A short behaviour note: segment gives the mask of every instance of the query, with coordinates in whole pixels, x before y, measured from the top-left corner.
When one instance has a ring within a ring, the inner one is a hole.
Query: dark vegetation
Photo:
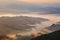
[[[32,39],[30,40],[60,40],[60,30],[47,34],[42,35]]]

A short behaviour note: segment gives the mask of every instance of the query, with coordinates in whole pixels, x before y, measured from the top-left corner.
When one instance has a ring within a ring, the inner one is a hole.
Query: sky
[[[43,18],[46,18],[51,20],[56,21],[60,19],[60,0],[0,0],[0,11],[0,17],[3,16],[8,16],[12,17],[18,15],[18,16],[22,16],[21,15],[24,16],[30,16],[33,17],[31,16],[35,17],[39,17],[39,16]],[[12,15],[12,14],[16,14],[16,15]],[[1,15],[1,14],[5,14],[3,15]],[[39,15],[42,14],[44,15]],[[50,15],[51,13],[52,15]],[[26,13],[27,13],[27,14],[26,15]],[[49,15],[48,16],[48,14],[49,14]],[[55,15],[53,15],[53,14],[54,14]],[[19,15],[19,14],[20,14],[20,15]]]
[[[0,0],[0,17],[3,16],[10,16],[11,17],[16,16],[16,15],[21,16],[21,15],[24,16],[34,17],[38,17],[41,18],[39,17],[49,19],[50,21],[42,24],[41,26],[43,26],[44,28],[45,24],[48,26],[47,24],[49,24],[49,25],[56,22],[60,21],[60,0]],[[13,14],[17,14],[15,15],[11,15]],[[27,14],[26,15],[26,13],[27,13]],[[3,14],[5,15],[2,15]],[[42,14],[42,15],[41,16],[41,14]],[[40,26],[41,25],[39,25],[39,26]],[[38,28],[39,28],[39,27],[38,26]]]
[[[6,13],[30,13],[34,12],[35,14],[35,12],[40,13],[44,13],[57,14],[57,13],[60,14],[60,0],[0,0],[0,13],[3,13],[1,12]]]

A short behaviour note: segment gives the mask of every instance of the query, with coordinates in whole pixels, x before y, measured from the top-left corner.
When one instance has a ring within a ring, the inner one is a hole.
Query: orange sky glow
[[[30,3],[56,3],[60,2],[60,0],[16,0],[19,1]]]

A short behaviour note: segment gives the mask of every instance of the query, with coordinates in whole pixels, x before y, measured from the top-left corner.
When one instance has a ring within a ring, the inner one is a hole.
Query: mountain
[[[41,30],[40,29],[40,33],[45,34],[50,33],[55,31],[60,30],[60,22],[57,22],[53,24],[48,27],[46,27]]]
[[[58,23],[53,24],[49,27],[46,28],[52,31],[60,30],[60,22],[56,22]]]
[[[52,26],[46,27],[42,29],[38,32],[36,32],[32,35],[34,35],[34,37],[40,36],[46,34],[51,33],[55,31],[60,30],[60,22],[57,22],[57,23],[50,25]]]
[[[20,36],[20,37],[18,37],[18,40],[22,39],[21,40],[30,40],[31,39],[31,40],[50,40],[51,39],[52,40],[52,39],[54,40],[56,38],[56,35],[57,37],[60,37],[60,34],[59,33],[60,33],[60,22],[57,22],[57,23],[51,25],[51,26],[44,28],[38,32],[36,32],[29,36],[23,36],[23,37]],[[54,29],[52,30],[52,29]],[[49,37],[51,37],[49,38]],[[57,29],[56,28],[57,28]],[[53,36],[53,37],[52,37]],[[53,39],[54,38],[54,39]]]
[[[30,39],[33,40],[60,40],[60,30],[47,34],[42,35],[35,38]]]
[[[11,33],[15,33],[20,32],[29,31],[25,29],[29,29],[35,26],[30,26],[31,24],[35,24],[40,23],[46,21],[50,21],[47,19],[41,18],[37,18],[24,16],[18,16],[14,17],[0,17],[0,33],[8,33],[6,34]],[[30,25],[29,26],[29,24],[30,24]]]

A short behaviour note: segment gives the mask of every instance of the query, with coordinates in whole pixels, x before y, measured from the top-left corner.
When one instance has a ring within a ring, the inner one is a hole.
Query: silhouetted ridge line
[[[30,40],[60,40],[60,30],[53,32],[48,34],[42,35],[32,39]]]

